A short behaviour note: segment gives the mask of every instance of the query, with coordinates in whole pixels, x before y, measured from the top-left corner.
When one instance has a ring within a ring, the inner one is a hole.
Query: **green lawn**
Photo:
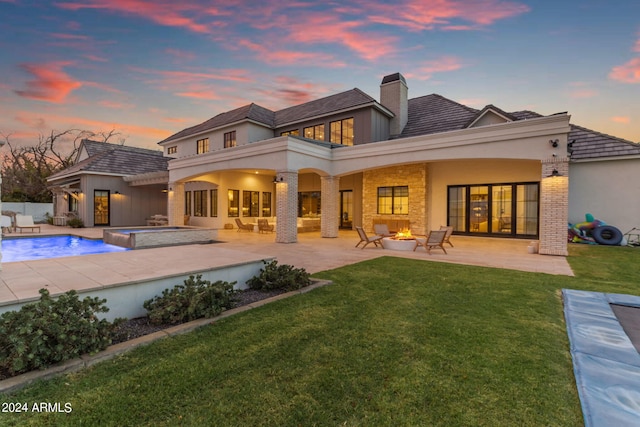
[[[334,284],[225,319],[186,335],[165,339],[79,373],[36,384],[16,394],[0,398],[4,402],[50,402],[71,403],[72,413],[1,415],[0,425],[172,426],[176,425],[363,426],[581,426],[582,416],[574,380],[559,291],[567,288],[636,294],[640,275],[632,266],[637,265],[640,249],[604,247],[572,246],[570,259],[576,278],[385,257],[314,275],[333,280]]]

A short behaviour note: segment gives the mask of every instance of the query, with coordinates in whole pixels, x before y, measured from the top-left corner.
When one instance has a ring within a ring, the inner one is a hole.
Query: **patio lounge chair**
[[[368,244],[373,243],[377,248],[379,244],[382,248],[382,241],[383,236],[377,235],[371,236],[373,237],[368,237],[366,233],[362,227],[356,226],[356,229],[360,237],[360,241],[356,245],[357,248],[361,243],[365,242],[361,249],[364,249]]]
[[[20,230],[20,233],[22,233],[22,229],[29,229],[33,232],[34,229],[37,229],[40,234],[40,226],[34,224],[32,215],[24,215],[16,214],[16,224],[15,226],[16,230]]]
[[[443,245],[446,234],[446,230],[433,230],[424,238],[416,237],[416,247],[414,250],[419,246],[424,247],[428,254],[431,254],[431,249],[438,248],[443,250],[445,254],[447,254],[446,250]]]
[[[10,216],[2,215],[0,219],[0,224],[3,235],[5,233],[11,233],[12,229],[12,223],[11,218]]]
[[[274,230],[274,225],[269,225],[268,220],[266,219],[258,219],[257,222],[258,226],[258,230],[260,233],[265,232],[273,232]]]
[[[445,243],[449,244],[451,247],[455,247],[454,246],[450,241],[450,237],[452,234],[454,229],[453,226],[441,226],[440,229],[441,231],[444,230],[446,231],[444,242]]]
[[[374,232],[378,235],[385,237],[390,237],[395,235],[395,233],[391,233],[386,223],[378,223],[374,224]]]
[[[238,227],[237,233],[238,232],[242,231],[240,230],[250,231],[254,231],[254,226],[251,224],[245,224],[238,218],[236,218],[235,221]]]

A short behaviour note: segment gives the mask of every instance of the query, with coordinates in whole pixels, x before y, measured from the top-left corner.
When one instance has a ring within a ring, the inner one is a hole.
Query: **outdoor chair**
[[[273,226],[275,225],[269,225],[268,220],[266,219],[258,219],[257,224],[258,222],[258,230],[260,233],[265,232],[273,232],[275,227]]]
[[[374,232],[378,235],[385,237],[390,237],[396,235],[393,233],[391,233],[389,229],[387,224],[383,223],[378,223],[374,224]]]
[[[40,234],[40,226],[34,224],[32,215],[24,215],[16,214],[16,222],[15,229],[20,231],[21,234],[23,229],[29,229],[33,232],[34,229],[37,229]]]
[[[416,237],[416,246],[414,250],[419,246],[424,247],[428,254],[431,254],[431,249],[438,248],[443,250],[445,254],[447,254],[446,250],[443,245],[446,234],[446,230],[433,230],[424,238]]]
[[[454,230],[453,226],[440,226],[440,231],[444,230],[445,231],[446,231],[445,235],[444,242],[445,243],[449,244],[451,247],[455,247],[454,246],[450,241],[450,237],[452,234]]]
[[[238,232],[242,231],[240,230],[250,231],[254,231],[254,226],[251,224],[245,224],[238,218],[236,218],[235,221],[238,227],[237,233]]]
[[[369,238],[366,233],[362,227],[356,226],[356,229],[360,237],[360,241],[356,245],[357,248],[361,243],[365,242],[361,249],[364,249],[368,244],[373,243],[377,248],[379,244],[382,248],[382,244],[381,240],[385,236],[375,235]]]

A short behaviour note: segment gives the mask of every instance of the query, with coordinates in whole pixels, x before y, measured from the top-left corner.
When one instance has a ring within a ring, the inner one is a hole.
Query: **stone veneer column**
[[[339,217],[340,213],[339,187],[340,179],[339,177],[327,176],[321,176],[321,236],[324,238],[333,238],[338,237],[338,231],[340,219]]]
[[[167,206],[168,208],[168,223],[172,226],[180,226],[184,225],[184,214],[185,197],[184,193],[185,187],[183,183],[174,182],[170,182],[168,186],[169,190],[167,194],[168,200]]]
[[[298,201],[298,175],[297,171],[279,171],[276,175],[276,215],[277,219],[276,228],[276,243],[297,243],[297,223]]]
[[[567,243],[568,201],[569,171],[569,159],[565,157],[542,160],[540,207],[540,235],[539,254],[568,256]]]

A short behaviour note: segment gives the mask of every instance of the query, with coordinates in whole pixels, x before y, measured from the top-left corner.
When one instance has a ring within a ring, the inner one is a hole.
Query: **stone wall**
[[[540,237],[539,254],[568,256],[567,243],[568,203],[568,175],[569,171],[567,158],[552,158],[542,162],[541,190],[540,199],[540,228],[539,233]],[[553,176],[553,171],[557,171],[557,176]]]
[[[366,171],[363,174],[363,228],[368,232],[373,232],[373,219],[409,219],[412,233],[425,234],[428,221],[427,215],[428,175],[428,164],[416,164],[402,165]],[[409,194],[409,215],[377,215],[377,195],[378,187],[395,186],[408,186]]]

